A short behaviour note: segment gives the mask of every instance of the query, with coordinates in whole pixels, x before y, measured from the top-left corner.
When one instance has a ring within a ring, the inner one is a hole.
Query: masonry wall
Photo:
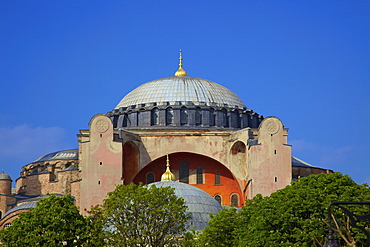
[[[113,191],[118,184],[122,184],[122,143],[113,141],[114,132],[112,123],[110,119],[104,115],[96,115],[91,120],[89,124],[91,128],[87,131],[82,131],[79,136],[80,152],[81,181],[80,184],[80,212],[84,214],[84,209],[90,209],[92,205],[102,204],[103,199],[107,197],[107,192]]]
[[[248,159],[247,163],[248,169],[247,180],[252,179],[248,187],[248,197],[251,198],[258,194],[262,194],[264,196],[268,196],[272,193],[289,185],[291,181],[292,175],[291,146],[287,144],[287,129],[284,129],[281,121],[275,117],[268,117],[263,120],[257,132],[253,134],[257,138],[255,143],[248,146]]]

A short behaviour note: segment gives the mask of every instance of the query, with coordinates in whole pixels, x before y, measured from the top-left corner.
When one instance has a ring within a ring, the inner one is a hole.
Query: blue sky
[[[77,137],[80,129],[87,129],[89,121],[95,114],[110,112],[126,94],[141,84],[159,78],[173,75],[177,69],[179,48],[183,50],[184,68],[189,75],[214,81],[232,90],[240,97],[247,107],[264,116],[278,116],[289,130],[289,144],[293,145],[293,155],[311,164],[348,174],[358,183],[370,183],[370,10],[370,0],[346,1],[335,0],[331,1],[314,0],[300,1],[75,1],[9,1],[1,0],[0,8],[0,167],[15,180],[19,175],[22,166],[45,154],[60,150],[78,148]]]

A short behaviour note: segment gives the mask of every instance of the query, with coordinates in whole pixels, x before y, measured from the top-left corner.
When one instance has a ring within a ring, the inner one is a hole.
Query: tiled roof
[[[14,212],[24,209],[28,209],[36,207],[36,202],[28,202],[30,203],[25,203],[17,206],[9,210],[4,214],[3,218],[4,218],[8,215]]]

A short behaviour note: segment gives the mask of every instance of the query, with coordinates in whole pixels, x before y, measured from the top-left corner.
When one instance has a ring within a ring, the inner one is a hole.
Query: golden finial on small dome
[[[179,65],[179,69],[175,72],[175,76],[187,76],[186,72],[183,70],[182,65],[182,50],[180,49]]]
[[[166,173],[162,174],[161,179],[162,182],[169,181],[175,181],[175,177],[173,173],[170,170],[169,157],[167,152],[166,168],[167,167],[165,172]]]

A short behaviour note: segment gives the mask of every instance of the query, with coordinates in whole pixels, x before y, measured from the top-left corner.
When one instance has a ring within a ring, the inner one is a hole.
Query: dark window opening
[[[202,115],[201,110],[200,108],[196,108],[195,115],[195,123],[196,125],[200,125],[202,122]]]
[[[156,180],[155,179],[154,173],[151,172],[147,174],[146,178],[146,182],[147,184],[152,183]]]
[[[159,112],[158,108],[154,108],[151,113],[152,117],[151,118],[152,123],[150,124],[154,125],[158,125],[159,123]]]
[[[180,111],[180,121],[182,125],[187,124],[188,122],[188,112],[186,108],[184,107],[182,107]]]
[[[174,113],[172,108],[167,108],[166,111],[166,120],[167,120],[166,122],[168,125],[173,124],[174,120]]]
[[[181,182],[185,183],[189,183],[189,166],[187,161],[181,161],[180,163],[179,180]]]
[[[198,167],[196,171],[196,183],[199,184],[203,184],[203,169],[200,167]]]
[[[222,204],[222,199],[220,195],[215,195],[214,198],[221,206]]]
[[[209,120],[210,126],[214,126],[215,124],[215,114],[213,109],[210,109],[209,114]]]
[[[221,178],[219,173],[216,173],[215,176],[215,185],[221,185]]]
[[[239,207],[239,198],[237,194],[233,194],[231,197],[231,205],[235,207]]]

